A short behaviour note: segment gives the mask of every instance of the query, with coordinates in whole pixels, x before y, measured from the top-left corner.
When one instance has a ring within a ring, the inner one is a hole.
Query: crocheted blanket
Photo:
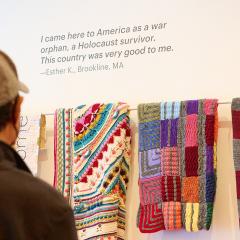
[[[137,223],[141,232],[146,233],[156,232],[162,230],[175,230],[184,228],[188,231],[197,231],[203,229],[209,229],[211,224],[216,185],[216,159],[217,125],[217,100],[207,100],[199,100],[175,102],[169,102],[146,104],[141,104],[138,106],[139,128],[139,181],[140,203]]]
[[[240,98],[236,98],[232,100],[232,107],[231,105],[232,113],[232,117],[233,137],[233,156],[235,169],[236,175],[236,181],[238,205],[239,219],[239,224],[240,222]]]
[[[95,104],[91,106],[81,106],[76,109],[61,109],[56,111],[55,158],[55,185],[69,201],[73,207],[79,238],[83,240],[88,239],[96,239],[107,240],[124,239],[125,231],[125,220],[126,210],[125,206],[129,167],[130,153],[130,129],[128,111],[128,106],[121,103],[119,104]]]

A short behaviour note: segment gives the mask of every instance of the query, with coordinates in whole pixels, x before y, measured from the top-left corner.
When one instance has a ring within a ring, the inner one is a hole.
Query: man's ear
[[[20,121],[21,107],[22,104],[24,99],[22,96],[18,96],[20,97],[17,97],[15,105],[14,113],[13,118],[15,119],[13,119],[15,124],[18,126],[15,126],[19,128]]]

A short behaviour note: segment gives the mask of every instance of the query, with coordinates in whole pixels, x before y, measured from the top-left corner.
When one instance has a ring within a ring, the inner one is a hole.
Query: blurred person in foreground
[[[24,98],[18,94],[21,92],[28,93],[28,88],[18,80],[17,70],[13,62],[4,52],[0,51],[0,240],[77,240],[77,237],[72,209],[70,207],[60,193],[59,193],[49,185],[40,179],[34,177],[25,163],[14,149],[13,147],[19,134],[21,106]]]

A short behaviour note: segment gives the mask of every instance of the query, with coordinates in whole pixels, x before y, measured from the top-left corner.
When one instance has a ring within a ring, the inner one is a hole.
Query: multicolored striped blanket
[[[65,197],[73,207],[79,238],[83,240],[88,239],[96,239],[107,240],[124,239],[125,231],[125,220],[126,210],[125,206],[127,186],[129,179],[128,175],[130,158],[130,128],[128,112],[128,105],[120,103],[118,104],[95,104],[91,106],[81,106],[76,109],[60,109],[56,111],[55,118],[55,178],[54,185]]]
[[[216,167],[217,159],[216,150],[218,121],[217,114],[217,100],[206,100],[198,100],[175,102],[167,102],[147,104],[141,104],[138,106],[139,128],[139,181],[140,203],[138,218],[138,226],[141,232],[146,233],[156,232],[162,230],[175,230],[184,228],[188,231],[197,231],[203,229],[209,229],[211,224],[216,185]]]

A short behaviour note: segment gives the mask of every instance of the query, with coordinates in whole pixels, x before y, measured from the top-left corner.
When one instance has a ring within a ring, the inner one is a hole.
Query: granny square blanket
[[[139,182],[140,204],[137,223],[140,231],[144,233],[150,233],[162,230],[177,230],[183,228],[190,232],[205,229],[209,229],[211,224],[216,187],[216,167],[217,159],[216,155],[217,133],[217,105],[217,100],[211,99],[205,99],[201,100],[196,100],[176,102],[169,102],[142,104],[138,105],[139,131]]]

